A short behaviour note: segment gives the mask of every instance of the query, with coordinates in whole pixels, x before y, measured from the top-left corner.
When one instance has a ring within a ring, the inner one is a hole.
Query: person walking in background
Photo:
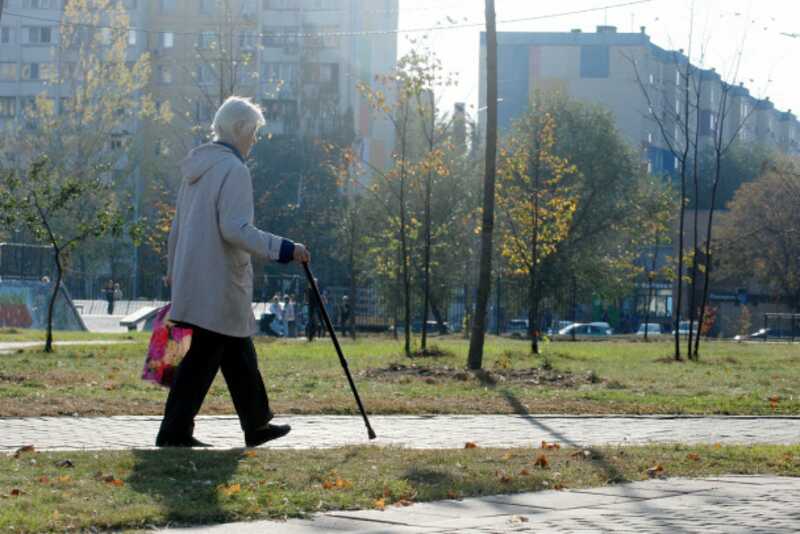
[[[311,285],[308,285],[306,291],[306,300],[308,312],[306,327],[306,337],[310,343],[318,333],[319,324],[317,319],[319,318],[321,323],[320,304]],[[318,281],[315,277],[314,281],[318,286]]]
[[[284,327],[283,313],[282,304],[280,300],[280,295],[275,294],[269,304],[271,313],[274,317],[272,324],[272,329],[277,332],[281,336],[285,336],[286,334]]]
[[[283,316],[286,333],[287,336],[292,338],[295,337],[295,323],[296,319],[295,310],[295,304],[294,299],[288,295],[284,295],[284,303]]]
[[[105,298],[107,302],[107,315],[113,315],[114,311],[114,304],[115,300],[114,293],[114,284],[113,280],[108,280],[105,287],[103,291]]]
[[[352,311],[348,296],[342,296],[342,303],[340,309],[340,321],[342,334],[346,336],[348,332],[354,330],[351,326],[351,315]]]
[[[157,446],[195,447],[205,445],[193,437],[194,420],[217,373],[221,369],[238,415],[246,446],[253,447],[288,434],[290,426],[271,424],[273,417],[252,337],[257,328],[252,310],[253,290],[253,271],[251,257],[283,263],[310,261],[310,255],[304,246],[255,227],[252,179],[245,161],[255,143],[258,129],[266,124],[260,108],[246,99],[230,96],[217,111],[213,123],[214,141],[195,148],[181,164],[183,179],[179,189],[175,214],[168,240],[167,276],[172,288],[172,300],[168,321],[192,329],[191,345],[176,370],[156,442]]]
[[[114,286],[114,301],[117,302],[121,301],[123,298],[123,293],[122,291],[119,283],[115,283]]]

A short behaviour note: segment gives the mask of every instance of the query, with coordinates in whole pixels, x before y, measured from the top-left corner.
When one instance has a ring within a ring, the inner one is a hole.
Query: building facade
[[[275,135],[300,133],[323,134],[353,124],[357,145],[366,160],[380,168],[389,163],[394,136],[390,124],[372,119],[367,101],[359,97],[357,82],[373,85],[376,75],[390,72],[396,64],[397,52],[398,0],[142,0],[123,0],[130,19],[128,60],[133,61],[149,52],[152,64],[152,82],[149,90],[159,106],[168,101],[177,119],[174,127],[181,132],[194,128],[193,135],[182,135],[183,149],[200,141],[207,133],[214,111],[225,97],[234,94],[251,97],[263,106],[268,123],[267,132]],[[0,28],[0,125],[23,118],[26,103],[43,92],[57,98],[47,81],[53,69],[58,68],[60,26],[65,0],[7,0]]]
[[[498,32],[498,96],[501,102],[498,108],[500,131],[507,130],[514,119],[525,113],[535,91],[558,91],[572,99],[597,104],[611,112],[622,135],[641,155],[652,174],[675,173],[677,164],[669,146],[681,145],[682,132],[676,116],[693,126],[699,124],[701,142],[711,143],[720,121],[720,106],[723,89],[728,91],[723,134],[727,140],[737,135],[742,141],[757,143],[789,153],[800,153],[800,124],[792,111],[778,111],[769,99],[757,99],[743,86],[728,86],[713,69],[702,69],[688,65],[691,76],[691,100],[687,110],[683,89],[688,60],[682,52],[666,50],[652,43],[644,28],[638,33],[619,33],[614,26],[599,26],[594,34],[577,30],[561,33],[521,32]],[[486,106],[485,34],[481,34],[480,107]],[[653,118],[654,113],[663,118],[664,133]],[[697,106],[696,86],[700,88]],[[697,108],[700,114],[699,121],[694,113]]]

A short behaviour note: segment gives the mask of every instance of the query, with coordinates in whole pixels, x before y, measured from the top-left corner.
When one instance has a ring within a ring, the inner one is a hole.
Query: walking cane
[[[313,275],[307,262],[303,262],[302,264],[307,277],[308,281],[312,288],[324,322],[330,334],[334,345],[347,378],[368,432],[368,436],[370,440],[375,439],[376,435],[371,426],[348,367],[348,364],[344,356],[334,329],[326,309],[323,304],[320,292]]]

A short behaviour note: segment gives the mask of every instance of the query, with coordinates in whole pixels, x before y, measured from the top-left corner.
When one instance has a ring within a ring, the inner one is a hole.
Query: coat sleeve
[[[251,178],[246,166],[238,165],[232,169],[221,187],[217,205],[219,227],[223,239],[229,243],[259,258],[287,263],[292,260],[294,252],[294,243],[289,240],[258,229],[253,224],[254,215],[253,194]]]
[[[176,203],[176,209],[173,218],[168,238],[168,246],[167,277],[170,281],[172,278],[177,240],[179,235],[179,220],[178,205],[180,200],[183,184],[182,184],[178,194],[178,200]]]

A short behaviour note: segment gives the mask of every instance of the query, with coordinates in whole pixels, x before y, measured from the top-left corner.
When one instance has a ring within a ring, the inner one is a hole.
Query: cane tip
[[[377,438],[376,434],[372,428],[368,429],[368,436],[370,440],[373,440]]]

